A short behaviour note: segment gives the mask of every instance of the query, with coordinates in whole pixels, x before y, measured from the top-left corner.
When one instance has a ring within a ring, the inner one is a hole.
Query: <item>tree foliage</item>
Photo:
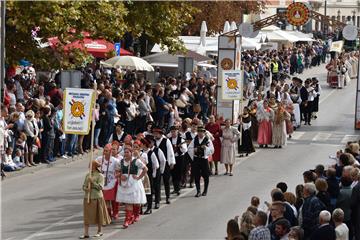
[[[211,34],[221,32],[223,29],[225,21],[234,21],[238,23],[241,21],[242,14],[257,13],[261,12],[265,7],[266,1],[262,0],[255,1],[251,0],[247,1],[232,1],[229,0],[225,1],[201,1],[191,2],[192,6],[200,10],[199,12],[192,17],[194,17],[194,21],[184,29],[183,33],[189,35],[199,35],[202,20],[207,22],[208,34]]]
[[[73,49],[69,52],[65,52],[63,47],[70,42],[83,38],[81,32],[89,32],[93,38],[103,38],[112,41],[119,41],[126,32],[131,32],[134,37],[144,33],[154,42],[169,46],[170,51],[180,50],[182,46],[178,38],[183,28],[192,21],[192,16],[197,10],[187,2],[150,2],[96,1],[53,1],[49,2],[41,1],[7,1],[6,24],[6,60],[9,65],[23,58],[32,62],[40,69],[59,68],[74,68],[88,59],[88,53],[78,49]],[[37,36],[45,42],[48,38],[56,36],[59,40],[59,48],[39,48],[38,44],[33,38],[31,33],[36,27],[40,27]]]

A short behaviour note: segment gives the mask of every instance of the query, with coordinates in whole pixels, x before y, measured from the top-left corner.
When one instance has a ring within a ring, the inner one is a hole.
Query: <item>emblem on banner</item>
[[[84,111],[85,107],[84,109],[85,104],[79,101],[76,101],[72,100],[72,101],[68,103],[71,105],[71,113],[74,118],[80,118],[82,119],[85,115]]]
[[[287,9],[286,16],[288,23],[295,26],[301,26],[307,23],[310,18],[310,11],[307,5],[303,3],[299,2],[295,2],[295,3],[290,4]]]
[[[221,66],[223,70],[231,70],[233,67],[233,61],[229,58],[224,58],[221,62]]]

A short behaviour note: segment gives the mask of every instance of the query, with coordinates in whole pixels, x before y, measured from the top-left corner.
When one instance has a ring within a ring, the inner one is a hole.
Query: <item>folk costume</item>
[[[273,126],[272,135],[272,144],[275,145],[275,148],[279,147],[280,149],[282,145],[286,145],[287,139],[286,125],[285,121],[290,118],[290,114],[285,110],[283,106],[279,106],[277,110],[275,111],[274,116]]]
[[[155,180],[157,174],[160,175],[160,168],[159,161],[156,155],[153,150],[152,144],[154,144],[154,140],[152,136],[147,136],[146,138],[142,140],[142,141],[146,147],[145,151],[143,152],[147,154],[148,163],[147,161],[147,166],[148,170],[147,174],[148,180],[149,178],[150,191],[147,191],[147,188],[145,182],[144,185],[147,201],[147,208],[144,214],[151,214],[152,212],[152,204],[153,200],[152,193],[155,192],[154,183],[154,178]]]
[[[170,140],[174,151],[175,157],[175,165],[171,172],[174,189],[174,194],[175,192],[178,196],[180,193],[181,172],[182,171],[184,163],[184,155],[187,151],[187,147],[185,142],[183,138],[181,137],[179,133],[176,134],[178,135],[174,138],[175,137],[170,137]],[[178,130],[173,125],[170,129],[171,131],[176,130]]]
[[[80,239],[89,238],[89,234],[88,229],[90,224],[98,224],[98,234],[96,235],[102,236],[101,230],[101,226],[110,224],[111,220],[108,214],[105,201],[103,195],[104,180],[105,180],[104,176],[100,172],[100,164],[93,160],[92,165],[93,171],[92,169],[91,177],[92,181],[90,181],[90,174],[88,173],[85,178],[82,188],[84,192],[83,207],[84,214],[83,218],[84,222],[85,234],[82,236],[80,236]],[[88,196],[90,201],[88,203]]]
[[[100,165],[101,172],[104,176],[105,180],[104,184],[103,191],[104,198],[107,204],[107,208],[109,215],[115,219],[117,219],[118,215],[118,205],[116,202],[116,196],[117,192],[118,184],[116,177],[116,170],[118,163],[118,159],[112,156],[106,157],[104,153],[103,155],[96,158],[96,160]],[[108,144],[104,147],[111,151],[111,146],[112,145]]]
[[[206,197],[209,183],[209,168],[208,159],[214,152],[214,148],[212,143],[206,135],[205,137],[205,129],[202,127],[198,127],[198,132],[202,132],[204,134],[201,138],[198,134],[191,142],[188,149],[189,156],[190,156],[193,162],[192,167],[192,171],[195,178],[195,182],[197,191],[196,197],[200,197],[201,193],[200,192],[200,178],[203,177],[204,181],[204,190],[202,195]]]
[[[247,155],[256,151],[253,145],[252,138],[252,133],[251,135],[252,129],[252,123],[250,114],[246,113],[241,116],[241,120],[238,129],[238,131],[241,131],[241,141],[239,138],[238,143],[238,153],[241,154],[245,153]]]
[[[222,142],[221,157],[221,162],[224,164],[231,164],[231,165],[235,163],[235,143],[240,137],[240,132],[235,128],[230,126],[229,128],[224,127],[223,132],[223,137],[222,135],[223,140]]]
[[[206,126],[205,129],[213,136],[214,140],[212,141],[214,146],[214,153],[212,156],[212,162],[210,162],[210,174],[212,174],[212,170],[214,164],[215,166],[215,175],[218,175],[218,163],[221,159],[221,141],[220,137],[222,136],[222,132],[221,125],[217,122],[211,123],[213,122],[209,122]]]
[[[188,152],[184,155],[185,162],[185,166],[187,166],[183,169],[182,176],[182,184],[185,188],[188,177],[190,171],[190,188],[192,188],[193,187],[194,177],[192,173],[192,166],[193,162]],[[185,140],[187,144],[188,149],[191,142],[195,137],[197,134],[196,130],[194,131],[193,129],[188,131],[185,134]]]
[[[166,159],[164,154],[161,149],[158,148],[154,146],[153,145],[150,149],[149,147],[149,154],[151,151],[153,156],[154,154],[158,162],[157,164],[152,162],[150,163],[155,164],[160,166],[152,173],[152,185],[153,183],[152,191],[155,196],[155,209],[157,209],[160,207],[161,191],[161,172],[163,172],[166,164]],[[154,143],[155,145],[155,139],[153,139]],[[152,197],[151,199],[151,205],[152,203]],[[151,155],[152,159],[154,158]]]
[[[174,151],[171,143],[169,139],[163,135],[158,139],[156,139],[155,143],[158,148],[163,152],[166,160],[165,165],[166,166],[160,166],[161,172],[163,179],[166,197],[166,203],[170,205],[170,182],[171,170],[171,166],[174,166],[176,162],[175,159]],[[163,131],[160,129],[153,129],[153,132],[157,132],[158,133],[163,134]]]
[[[124,228],[133,223],[139,220],[140,209],[140,205],[146,203],[146,197],[144,189],[141,178],[145,171],[146,174],[147,169],[143,162],[138,158],[131,158],[129,161],[125,158],[120,161],[118,168],[120,175],[120,182],[116,198],[116,201],[122,203],[126,204],[126,215],[124,223]]]
[[[274,113],[272,109],[268,107],[267,102],[263,102],[262,104],[259,104],[256,116],[259,123],[258,136],[257,141],[261,148],[264,144],[266,146],[271,144],[272,140],[272,125],[271,121],[273,118]]]

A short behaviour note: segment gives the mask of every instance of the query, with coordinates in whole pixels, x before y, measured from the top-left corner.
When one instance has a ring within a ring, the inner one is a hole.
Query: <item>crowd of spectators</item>
[[[240,217],[236,217],[228,222],[227,229],[227,240],[243,240],[247,239],[252,240],[277,240],[281,239],[298,240],[303,240],[307,239],[316,240],[347,240],[360,239],[360,167],[359,142],[348,142],[344,150],[339,150],[333,160],[337,162],[326,169],[323,164],[319,164],[314,169],[303,172],[303,183],[296,186],[295,191],[291,192],[285,182],[279,182],[271,192],[271,202],[261,206],[259,197],[252,197],[250,205],[244,213]]]
[[[175,77],[157,75],[156,83],[148,83],[143,75],[135,71],[116,69],[107,69],[95,64],[83,68],[82,88],[93,88],[95,81],[97,86],[97,102],[94,116],[96,121],[94,138],[95,148],[103,147],[108,143],[115,128],[115,124],[119,119],[124,125],[124,131],[128,134],[134,136],[146,130],[146,122],[154,121],[158,127],[169,131],[170,127],[175,125],[182,126],[184,119],[191,119],[198,118],[206,125],[210,115],[215,115],[217,123],[224,124],[224,119],[220,116],[216,116],[217,86],[216,79],[203,74],[200,70],[191,74],[190,77],[180,76]],[[5,172],[35,166],[40,163],[48,164],[55,161],[57,157],[67,158],[78,154],[82,154],[90,150],[90,135],[80,135],[64,134],[62,127],[63,113],[62,92],[59,73],[53,79],[45,78],[36,78],[36,73],[34,67],[25,67],[21,73],[7,77],[1,109],[0,130],[0,148]],[[285,97],[289,102],[280,110],[288,108],[291,118],[286,120],[295,124],[287,126],[291,136],[291,128],[300,126],[300,119],[295,123],[295,119],[300,113],[305,117],[306,110],[301,113],[302,108],[295,114],[291,111],[292,103],[297,104],[301,102],[300,86],[293,86],[295,93],[291,95],[291,86],[285,83],[290,74],[300,73],[308,67],[315,66],[325,59],[328,47],[324,42],[315,42],[311,45],[301,44],[295,47],[278,51],[274,50],[260,51],[245,51],[242,56],[244,71],[244,98],[250,100],[249,109],[256,117],[257,101],[268,100],[270,107],[278,106]],[[257,125],[253,124],[254,140],[257,141]],[[318,83],[310,81],[308,88],[312,89]],[[306,59],[310,59],[310,64],[306,65]],[[306,96],[302,103],[308,102]],[[275,147],[281,147],[282,142]],[[274,114],[273,122],[277,115]]]

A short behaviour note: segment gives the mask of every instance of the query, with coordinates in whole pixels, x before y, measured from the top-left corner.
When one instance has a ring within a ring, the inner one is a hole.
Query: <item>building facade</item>
[[[293,2],[304,2],[310,5],[314,11],[315,11],[330,17],[330,18],[338,20],[347,23],[351,23],[360,28],[360,0],[302,0],[298,1],[280,0],[268,0],[266,6],[265,13],[261,14],[261,19],[275,14],[280,11],[284,11],[287,7],[287,6]],[[312,20],[306,25],[301,29],[307,32],[318,32],[323,31],[325,26],[321,23],[314,20]],[[286,28],[291,29],[291,26],[286,26]]]

